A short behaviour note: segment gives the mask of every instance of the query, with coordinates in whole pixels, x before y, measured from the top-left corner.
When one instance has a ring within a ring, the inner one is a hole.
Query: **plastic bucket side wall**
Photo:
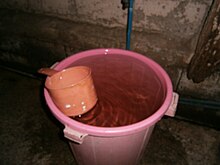
[[[152,126],[148,128],[136,133],[131,135],[111,137],[103,137],[89,136],[85,138],[84,142],[80,145],[74,142],[69,141],[70,146],[74,156],[79,165],[137,165],[139,162],[142,155],[151,135],[154,128],[154,124]]]

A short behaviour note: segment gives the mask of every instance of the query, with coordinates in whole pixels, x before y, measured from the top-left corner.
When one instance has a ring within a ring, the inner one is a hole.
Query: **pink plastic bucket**
[[[149,75],[149,81],[142,81],[149,86],[146,91],[149,91],[149,97],[153,97],[150,105],[154,107],[155,111],[147,118],[135,123],[126,126],[110,127],[93,126],[76,121],[63,114],[56,106],[55,106],[46,88],[44,91],[46,101],[54,116],[65,126],[64,131],[64,136],[69,139],[69,143],[75,158],[79,165],[134,165],[138,163],[155,125],[164,115],[168,110],[171,104],[173,96],[173,91],[171,82],[169,77],[163,69],[156,63],[150,59],[144,56],[134,52],[118,49],[96,49],[92,50],[81,52],[71,56],[58,63],[55,67],[56,70],[61,70],[70,67],[80,65],[87,65],[88,59],[92,59],[93,62],[89,64],[95,74],[94,79],[95,83],[100,83],[96,81],[96,76],[103,76],[108,75],[107,69],[109,65],[117,64],[116,66],[119,71],[124,70],[123,66],[128,66],[129,70],[128,73],[133,72],[136,74],[141,74],[140,78]],[[112,79],[112,83],[114,84],[116,80]],[[137,82],[141,81],[143,79],[139,79]],[[96,75],[96,71],[100,73]],[[132,75],[131,77],[128,79],[132,79]]]

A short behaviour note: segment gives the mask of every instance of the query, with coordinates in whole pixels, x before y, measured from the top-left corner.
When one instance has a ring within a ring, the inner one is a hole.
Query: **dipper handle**
[[[43,74],[49,76],[53,76],[54,74],[60,72],[50,68],[42,68],[38,70],[38,73]]]

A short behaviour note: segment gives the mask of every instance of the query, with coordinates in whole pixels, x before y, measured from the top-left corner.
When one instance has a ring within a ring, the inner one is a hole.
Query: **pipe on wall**
[[[131,39],[132,25],[133,10],[133,0],[129,0],[128,15],[127,28],[126,43],[126,49],[129,50],[130,50],[130,43]]]
[[[126,49],[129,50],[130,50],[131,33],[132,31],[132,25],[133,19],[132,21],[133,15],[133,5],[134,1],[132,0],[121,0],[122,5],[122,9],[125,10],[126,8],[128,9],[127,22],[127,26],[126,41]]]

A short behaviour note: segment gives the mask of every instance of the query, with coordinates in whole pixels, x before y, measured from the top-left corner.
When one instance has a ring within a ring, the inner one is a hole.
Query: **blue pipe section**
[[[127,23],[127,27],[126,42],[126,49],[129,50],[130,50],[130,44],[131,36],[132,28],[132,24],[133,10],[133,0],[129,0],[128,15]]]

